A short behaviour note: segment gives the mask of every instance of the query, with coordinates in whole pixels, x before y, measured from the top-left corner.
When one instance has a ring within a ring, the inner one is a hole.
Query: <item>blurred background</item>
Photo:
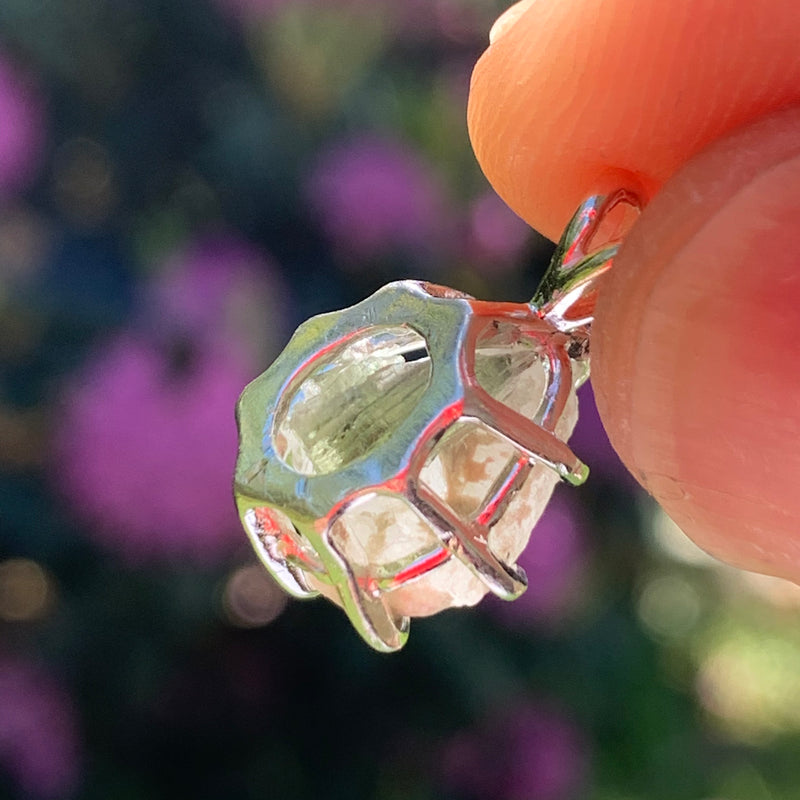
[[[800,797],[800,590],[794,585],[728,570],[693,548],[626,475],[604,437],[587,388],[573,448],[594,470],[582,489],[559,488],[522,561],[532,586],[515,605],[493,602],[415,622],[407,648],[391,657],[371,652],[332,605],[287,601],[257,564],[236,518],[230,487],[236,448],[233,405],[243,385],[266,367],[302,318],[358,301],[388,280],[412,276],[445,283],[487,299],[526,300],[553,248],[507,210],[482,177],[470,151],[464,118],[469,76],[503,0],[3,0],[0,4],[0,796],[11,798],[158,798],[448,800],[782,800]]]

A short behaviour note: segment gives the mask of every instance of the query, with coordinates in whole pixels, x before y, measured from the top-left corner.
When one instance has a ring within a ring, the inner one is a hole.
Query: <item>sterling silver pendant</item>
[[[565,444],[577,420],[576,389],[589,375],[589,337],[599,277],[610,267],[619,243],[616,236],[597,245],[603,225],[620,206],[636,207],[636,198],[621,190],[607,197],[593,196],[582,205],[569,224],[537,293],[529,304],[485,302],[445,287],[417,281],[393,282],[351,308],[315,317],[302,324],[273,365],[244,390],[237,407],[240,444],[235,477],[235,495],[242,523],[261,561],[284,589],[299,599],[323,594],[342,607],[361,636],[378,651],[397,651],[407,639],[410,618],[477,602],[488,592],[511,601],[526,589],[526,575],[515,565],[558,479],[580,485],[589,471]]]

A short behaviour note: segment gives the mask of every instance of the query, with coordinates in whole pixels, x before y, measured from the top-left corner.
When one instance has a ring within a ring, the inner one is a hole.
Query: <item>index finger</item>
[[[739,125],[800,100],[800,11],[795,0],[672,0],[663,3],[620,0],[522,0],[495,29],[495,39],[479,61],[473,74],[468,119],[474,150],[485,173],[504,200],[535,228],[555,241],[579,203],[589,195],[620,187],[634,190],[646,202],[680,166],[703,147]]]

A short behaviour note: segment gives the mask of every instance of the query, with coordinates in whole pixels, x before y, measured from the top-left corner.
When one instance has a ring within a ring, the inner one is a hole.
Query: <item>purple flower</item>
[[[497,275],[505,272],[517,262],[530,239],[531,228],[507,206],[494,191],[489,191],[476,199],[470,206],[469,215],[468,255],[481,266],[484,273],[490,275]]]
[[[56,446],[58,481],[76,514],[88,524],[92,536],[133,563],[156,558],[184,558],[207,562],[226,555],[241,538],[231,496],[231,477],[236,455],[236,434],[232,411],[236,398],[254,371],[234,347],[192,351],[188,363],[175,367],[166,353],[154,343],[126,334],[109,343],[71,381],[66,390]]]
[[[608,438],[598,412],[591,384],[587,382],[579,391],[579,417],[578,422],[569,442],[570,446],[579,458],[587,464],[594,475],[613,480],[622,486],[632,490],[639,490],[639,485],[628,471],[613,448]]]
[[[447,224],[443,194],[430,166],[426,165],[412,150],[394,141],[365,137],[340,143],[324,153],[306,180],[306,194],[310,205],[325,232],[339,251],[352,258],[365,260],[396,252],[417,252],[434,251],[445,241]]]
[[[252,357],[254,367],[265,367],[285,339],[289,301],[288,293],[277,267],[271,260],[248,242],[229,235],[202,238],[192,243],[169,259],[158,277],[147,287],[144,302],[147,323],[166,338],[175,337],[190,341],[196,346],[210,348],[221,338],[231,340]]]
[[[0,199],[4,199],[28,187],[40,165],[45,137],[45,118],[44,103],[30,79],[4,58],[0,56]]]
[[[152,323],[148,333],[124,333],[106,344],[67,384],[62,394],[62,408],[57,423],[55,471],[57,482],[74,511],[97,541],[131,561],[186,558],[206,563],[226,556],[243,539],[232,500],[231,479],[238,445],[232,409],[241,390],[269,361],[281,337],[286,299],[268,265],[251,247],[232,240],[208,240],[194,245],[170,262],[165,275],[148,287],[145,319]]]
[[[550,706],[526,703],[517,709],[486,720],[477,727],[461,732],[446,744],[442,757],[442,782],[451,790],[463,796],[477,800],[571,800],[582,795],[588,777],[589,753],[587,741],[581,730],[562,712]]]
[[[25,795],[40,798],[62,798],[70,795],[77,785],[80,773],[79,739],[74,709],[66,693],[48,676],[32,665],[16,659],[0,656],[0,764],[14,780]]]
[[[528,577],[528,589],[514,602],[505,602],[490,596],[483,602],[484,608],[505,624],[513,627],[530,625],[547,627],[557,624],[579,604],[583,576],[587,568],[586,535],[575,500],[569,495],[570,488],[557,486],[546,510],[534,528],[529,544],[518,560]]]

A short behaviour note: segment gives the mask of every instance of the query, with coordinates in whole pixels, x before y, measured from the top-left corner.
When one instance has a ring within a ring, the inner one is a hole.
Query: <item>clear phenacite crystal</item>
[[[290,386],[287,400],[281,404],[276,420],[276,452],[288,466],[305,475],[326,474],[341,468],[371,450],[391,433],[399,422],[409,415],[430,381],[431,365],[424,338],[414,330],[403,326],[376,326],[361,333],[336,350]]]
[[[285,443],[282,458],[305,475],[337,468],[368,452],[398,421],[409,415],[430,378],[431,366],[422,336],[407,328],[373,328],[343,348],[332,365],[325,365],[303,379],[279,420],[278,442]],[[405,498],[382,492],[353,505],[336,520],[330,534],[361,578],[374,577],[388,587],[386,601],[398,616],[427,616],[450,607],[475,605],[490,589],[458,559],[448,558],[429,571],[404,583],[390,580],[405,568],[441,551],[441,544],[430,522]],[[420,482],[441,498],[458,516],[468,519],[480,514],[492,496],[495,485],[524,469],[527,474],[488,532],[488,545],[500,560],[513,564],[526,546],[558,480],[558,475],[543,463],[528,464],[528,456],[479,420],[456,421],[437,442],[420,472]],[[545,403],[549,361],[537,343],[518,335],[516,326],[507,322],[477,343],[476,379],[491,396],[531,419]],[[577,422],[577,404],[574,389],[555,431],[560,438],[567,439]],[[317,588],[337,602],[339,597],[321,581],[311,581]]]
[[[316,348],[300,340],[301,365],[272,378],[278,397],[272,412],[258,406],[269,393],[251,384],[243,395],[239,411],[242,442],[237,473],[237,494],[243,521],[262,559],[276,578],[297,596],[321,593],[344,607],[362,634],[374,645],[393,650],[403,642],[393,636],[410,617],[429,615],[450,607],[474,605],[489,591],[511,598],[525,587],[514,566],[558,479],[582,468],[564,444],[577,421],[576,385],[586,376],[582,360],[567,356],[568,337],[548,328],[529,307],[515,304],[482,304],[458,294],[438,295],[427,285],[408,282],[392,289],[411,293],[408,310],[395,298],[386,324],[357,324],[377,316],[363,311],[355,316],[354,330],[340,335],[332,315],[323,316],[322,340]],[[566,465],[550,454],[536,454],[531,437],[563,450],[574,462]],[[415,320],[416,298],[427,293],[427,305]],[[447,323],[454,331],[443,345],[438,331]],[[247,426],[259,409],[263,425]],[[269,469],[280,470],[280,480],[265,477]],[[250,439],[262,438],[260,450]]]

